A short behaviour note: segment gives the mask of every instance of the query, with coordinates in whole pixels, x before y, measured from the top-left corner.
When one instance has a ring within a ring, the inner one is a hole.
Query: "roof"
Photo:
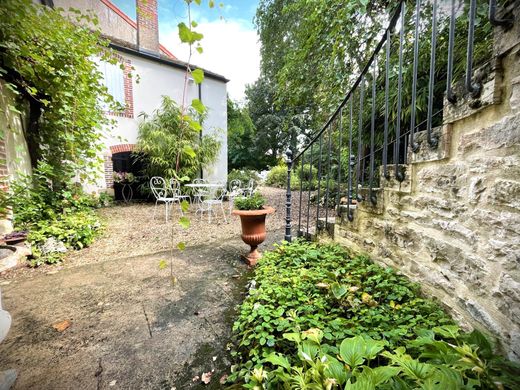
[[[150,60],[182,70],[186,70],[187,64],[186,62],[164,56],[157,56],[140,51],[138,49],[137,45],[131,44],[125,41],[117,41],[111,38],[110,39],[111,41],[109,45],[112,49],[125,53],[133,55]],[[190,64],[190,69],[200,69],[204,71],[204,76],[207,78],[212,79],[226,83],[230,80],[221,75],[196,66]]]
[[[137,23],[134,21],[120,9],[114,4],[109,0],[100,0],[100,1],[113,11],[132,27],[137,30]],[[160,50],[163,54],[172,59],[178,59],[167,49],[161,44],[160,43],[159,48]]]

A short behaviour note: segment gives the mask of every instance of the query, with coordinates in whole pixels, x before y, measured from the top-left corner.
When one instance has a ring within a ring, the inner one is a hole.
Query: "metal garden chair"
[[[168,221],[169,211],[170,207],[173,203],[178,202],[178,198],[173,197],[169,196],[169,190],[165,179],[161,177],[155,176],[150,179],[150,188],[156,200],[154,208],[153,220],[155,220],[155,216],[156,212],[157,204],[161,202],[165,204],[165,220]]]
[[[256,190],[257,188],[257,184],[255,180],[254,179],[250,179],[248,183],[247,187],[244,191],[244,195],[247,196],[252,196]]]
[[[233,179],[229,184],[228,192],[229,210],[231,214],[234,204],[234,199],[238,196],[239,196],[243,195],[242,182],[238,179]]]
[[[178,203],[179,203],[181,214],[183,214],[182,207],[180,206],[180,202],[184,200],[186,200],[191,204],[191,196],[184,194],[184,196],[181,192],[181,183],[177,180],[175,178],[171,178],[169,182],[171,194],[173,198],[175,198]]]
[[[227,223],[226,213],[225,213],[223,205],[223,200],[226,194],[225,186],[221,186],[223,187],[218,187],[209,192],[205,199],[201,200],[200,206],[196,213],[201,212],[201,219],[206,211],[208,214],[208,220],[210,224],[212,220],[212,216],[215,212],[214,208],[215,206],[220,207],[225,222]]]

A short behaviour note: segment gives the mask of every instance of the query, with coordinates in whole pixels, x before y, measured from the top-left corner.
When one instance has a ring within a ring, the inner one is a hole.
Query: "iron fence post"
[[[285,237],[285,241],[291,242],[292,238],[291,229],[291,202],[292,204],[291,198],[292,194],[291,193],[291,173],[293,162],[292,157],[293,155],[291,149],[286,151],[287,175],[287,181],[286,204],[286,218]]]

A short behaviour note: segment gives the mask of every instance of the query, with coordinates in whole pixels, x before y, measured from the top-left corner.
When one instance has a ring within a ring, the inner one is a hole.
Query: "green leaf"
[[[215,5],[214,0],[210,0],[209,3],[209,8],[213,8]]]
[[[184,200],[180,202],[181,209],[183,212],[187,212],[189,209],[189,202],[185,200]]]
[[[166,260],[162,259],[159,261],[159,265],[158,265],[160,270],[164,269],[166,268],[168,264]]]
[[[202,54],[203,52],[203,47],[199,46],[197,46],[196,49],[199,54]]]
[[[186,244],[184,242],[180,242],[177,244],[177,248],[182,251],[184,251],[186,247]]]
[[[325,367],[324,372],[327,377],[335,379],[339,383],[337,384],[343,385],[347,381],[348,377],[348,372],[345,367],[343,363],[336,359],[330,356],[326,355],[327,359],[325,363]]]
[[[196,154],[192,147],[188,145],[184,145],[183,150],[184,154],[188,155],[191,158],[195,158]]]
[[[372,379],[367,377],[359,377],[355,383],[351,383],[350,379],[346,384],[345,387],[345,390],[375,390],[376,388],[374,384]]]
[[[194,120],[190,120],[189,123],[189,127],[196,132],[198,132],[202,131],[202,126],[199,122]]]
[[[300,333],[294,332],[290,333],[284,333],[282,338],[299,343],[301,342],[301,338]]]
[[[274,352],[270,353],[265,359],[265,361],[277,366],[280,366],[288,370],[290,370],[291,366],[287,358],[285,357],[281,354]]]
[[[178,24],[178,31],[181,42],[187,43],[191,43],[192,35],[191,30],[187,27],[185,23],[182,22]]]
[[[179,224],[180,224],[182,228],[187,229],[189,228],[191,223],[189,219],[189,218],[186,217],[184,216],[179,219]]]
[[[355,337],[343,340],[340,346],[340,355],[344,362],[353,368],[364,363],[366,350],[365,340],[360,336]]]
[[[178,32],[181,42],[191,44],[201,40],[203,38],[203,34],[197,33],[197,32],[190,29],[185,23],[182,22],[178,24]]]
[[[399,374],[401,370],[397,367],[385,366],[381,366],[372,368],[365,366],[361,375],[365,375],[370,377],[376,387],[387,382],[392,378]]]
[[[192,100],[191,105],[198,113],[202,115],[206,110],[206,108],[202,102],[202,101],[196,98]]]
[[[204,78],[204,73],[202,69],[196,69],[190,72],[196,84],[199,84],[203,82]]]
[[[336,282],[334,282],[331,286],[331,290],[333,294],[336,299],[340,299],[342,297],[347,293],[347,287]]]
[[[423,380],[427,378],[432,374],[433,366],[429,364],[422,363],[417,360],[412,359],[410,355],[405,354],[405,350],[402,346],[396,349],[394,354],[387,351],[383,352],[382,355],[388,358],[395,364],[402,368],[402,371],[405,375],[414,380]]]

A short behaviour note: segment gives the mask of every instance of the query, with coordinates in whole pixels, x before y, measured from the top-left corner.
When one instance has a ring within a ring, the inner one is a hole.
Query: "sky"
[[[202,0],[201,6],[192,3],[192,19],[198,23],[196,30],[204,35],[202,42],[203,54],[194,51],[191,63],[224,76],[231,81],[227,85],[228,93],[234,101],[243,101],[245,86],[254,82],[259,77],[260,57],[260,46],[253,22],[258,0],[216,0],[214,9],[209,9],[208,0]],[[187,7],[184,0],[158,0],[159,14],[159,41],[180,60],[187,61],[189,50],[188,46],[181,43],[178,37],[177,25],[181,22],[187,23],[188,18]],[[122,11],[135,20],[136,16],[135,5],[135,0],[112,0]],[[222,1],[223,7],[218,6]]]

